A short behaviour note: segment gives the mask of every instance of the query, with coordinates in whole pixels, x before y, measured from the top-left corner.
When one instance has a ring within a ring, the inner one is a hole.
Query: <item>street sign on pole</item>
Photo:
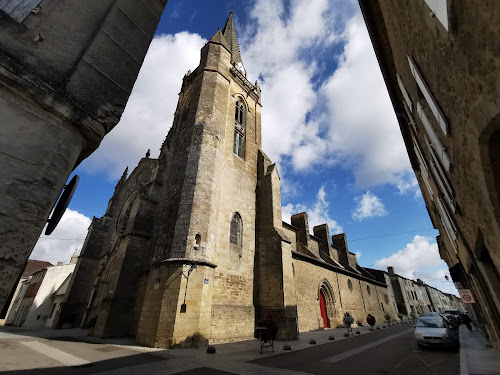
[[[472,293],[470,290],[471,289],[458,289],[458,291],[462,300],[463,303],[469,303],[467,304],[474,303],[475,303]]]

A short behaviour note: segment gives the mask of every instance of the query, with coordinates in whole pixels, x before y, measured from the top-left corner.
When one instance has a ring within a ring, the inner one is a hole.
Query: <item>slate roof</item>
[[[27,263],[23,272],[22,277],[27,277],[43,269],[54,266],[50,263],[46,261],[28,259]]]

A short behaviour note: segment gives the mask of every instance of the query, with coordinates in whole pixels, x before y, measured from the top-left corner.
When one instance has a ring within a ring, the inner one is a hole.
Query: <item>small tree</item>
[[[412,311],[411,313],[410,311],[410,316],[412,319],[416,319],[416,314]]]
[[[385,313],[384,316],[385,319],[388,324],[392,319],[392,317],[389,313]]]
[[[349,314],[351,313],[347,312],[344,314],[343,321],[345,328],[347,328],[347,333],[352,332],[351,325],[353,324],[354,320],[354,318]]]

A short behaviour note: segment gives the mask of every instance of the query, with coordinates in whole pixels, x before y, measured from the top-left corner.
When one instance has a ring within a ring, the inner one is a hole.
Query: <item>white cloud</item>
[[[250,78],[262,77],[261,85],[265,109],[262,112],[263,149],[273,161],[279,162],[284,155],[293,156],[293,164],[296,169],[305,169],[325,154],[328,143],[321,137],[319,123],[306,117],[318,103],[317,92],[313,89],[312,78],[318,70],[316,61],[305,61],[301,56],[305,50],[331,44],[335,35],[328,0],[297,1],[293,0],[285,7],[282,0],[257,0],[250,14],[253,21],[244,31],[241,38],[242,56]],[[309,58],[313,55],[307,54]]]
[[[358,260],[359,260],[360,257],[361,259],[362,253],[361,251],[357,251],[355,254]]]
[[[316,200],[313,205],[309,207],[302,204],[298,204],[294,205],[290,203],[282,207],[282,215],[283,221],[290,223],[290,219],[292,215],[303,212],[307,212],[310,231],[316,226],[327,223],[331,234],[343,233],[343,228],[338,223],[329,216],[328,209],[329,204],[326,198],[326,193],[323,185],[321,186],[317,193]]]
[[[449,271],[447,265],[440,257],[437,243],[430,243],[430,238],[416,235],[410,244],[409,242],[405,248],[397,252],[386,258],[380,259],[375,263],[376,267],[385,270],[389,266],[393,266],[395,273],[407,278],[414,280],[418,278],[427,284],[431,285],[444,292],[451,293],[458,295],[457,290],[451,280],[446,280],[445,275],[449,276]]]
[[[35,246],[30,258],[31,259],[47,261],[55,265],[60,261],[68,264],[71,257],[75,252],[80,252],[89,227],[91,223],[91,219],[79,212],[67,209],[53,233],[49,237],[42,234]]]
[[[393,266],[396,273],[406,278],[413,279],[418,277],[418,272],[425,272],[429,267],[433,267],[441,264],[442,260],[440,258],[437,243],[430,243],[430,238],[416,235],[411,243],[408,243],[405,248],[397,252],[386,258],[381,259],[376,262],[376,266],[380,268],[386,268],[389,266]]]
[[[369,191],[368,191],[361,196],[359,196],[354,198],[358,205],[356,209],[352,214],[352,217],[354,220],[361,221],[367,218],[374,217],[378,217],[387,215],[387,212],[381,200],[376,196]]]
[[[193,34],[186,32],[181,32],[174,35],[163,35],[157,36],[153,39],[122,117],[120,121],[110,134],[106,136],[100,146],[81,166],[87,170],[93,172],[105,172],[111,179],[118,178],[126,167],[134,168],[147,151],[151,148],[151,157],[156,158],[159,153],[159,149],[171,126],[178,99],[177,95],[181,89],[182,79],[189,69],[194,70],[200,61],[200,51],[206,41],[197,34]]]
[[[349,21],[345,31],[346,42],[340,61],[339,67],[322,88],[332,120],[330,126],[331,150],[353,167],[358,186],[367,186],[385,183],[403,185],[407,177],[405,173],[410,169],[410,164],[394,112],[363,19],[359,13]]]
[[[292,0],[286,7],[282,0],[257,0],[250,14],[254,21],[245,29],[242,55],[250,77],[262,77],[262,89],[265,108],[262,113],[263,133],[263,149],[276,162],[289,155],[296,170],[304,170],[314,165],[324,166],[340,162],[354,171],[357,186],[370,186],[387,183],[395,185],[401,193],[415,188],[414,176],[409,175],[411,168],[398,125],[362,16],[354,3],[322,0],[306,1]],[[339,59],[339,66],[319,89],[312,85],[318,74],[324,76],[324,53],[332,53],[331,60]],[[345,41],[342,56],[336,56],[330,45]]]

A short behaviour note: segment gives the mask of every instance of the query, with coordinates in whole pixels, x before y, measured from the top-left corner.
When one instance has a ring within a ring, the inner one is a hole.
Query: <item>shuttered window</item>
[[[430,143],[441,163],[445,170],[449,171],[451,163],[446,153],[444,148],[440,142],[427,116],[424,111],[422,106],[420,102],[417,102],[417,112],[426,131],[430,139]]]
[[[414,149],[418,160],[420,165],[420,170],[423,181],[426,188],[430,196],[431,200],[434,200],[434,195],[428,180],[429,178],[429,174],[428,169],[421,151],[415,139],[414,140]]]
[[[409,110],[411,113],[413,110],[413,105],[408,93],[398,73],[397,75],[397,79],[398,85],[405,100]]]
[[[20,23],[24,21],[33,9],[37,7],[41,2],[43,0],[0,0],[0,10],[2,10],[16,21]]]
[[[437,122],[445,135],[449,134],[448,133],[448,125],[441,110],[438,105],[427,85],[422,75],[418,69],[410,56],[407,56],[411,72],[414,77],[416,82],[424,97]]]

